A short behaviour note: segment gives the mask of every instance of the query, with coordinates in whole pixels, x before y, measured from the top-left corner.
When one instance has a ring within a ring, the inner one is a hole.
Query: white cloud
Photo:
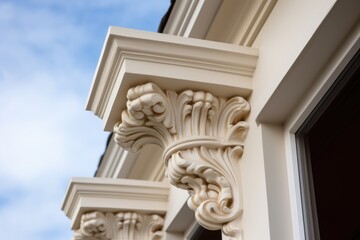
[[[6,229],[3,239],[70,239],[71,234],[69,221],[60,210],[61,203],[69,180],[74,176],[86,176],[91,177],[95,170],[100,156],[104,148],[107,135],[101,131],[101,121],[89,113],[84,111],[85,96],[78,95],[76,91],[61,83],[56,81],[57,77],[68,77],[75,80],[71,69],[66,69],[62,75],[54,76],[46,71],[37,73],[34,71],[27,77],[26,81],[18,81],[11,79],[0,81],[0,184],[0,198],[5,202],[0,205],[0,217],[7,220],[2,222],[1,229]]]
[[[2,239],[69,239],[71,235],[70,222],[60,210],[61,204],[69,179],[75,176],[92,176],[96,169],[99,158],[103,152],[108,134],[102,131],[102,122],[91,113],[84,111],[85,103],[97,61],[108,25],[117,25],[156,30],[158,24],[169,4],[169,0],[144,0],[140,1],[96,0],[53,1],[37,0],[7,1],[0,1],[0,27],[2,34],[0,41],[0,210]]]
[[[7,177],[21,184],[25,184],[29,185],[34,184],[31,180],[38,180],[45,177],[50,177],[49,175],[56,171],[57,174],[66,173],[73,163],[68,160],[74,159],[76,151],[73,146],[81,147],[83,149],[88,146],[82,146],[75,142],[84,139],[84,145],[88,134],[94,135],[95,126],[89,126],[89,116],[83,109],[83,98],[78,96],[73,93],[67,93],[63,87],[57,85],[52,82],[29,79],[29,82],[20,84],[0,84],[0,98],[1,120],[0,131],[2,134],[0,141],[1,148],[0,153],[0,159],[6,163],[0,170],[0,176]],[[96,166],[93,158],[93,163],[89,167],[90,169]],[[97,141],[97,144],[104,145]],[[104,140],[104,136],[100,139]]]
[[[58,194],[52,195],[45,191],[54,192],[49,189],[44,189],[40,191],[37,189],[37,193],[42,192],[47,194],[33,194],[25,192],[17,193],[15,198],[9,199],[9,202],[3,204],[4,208],[0,208],[0,215],[2,219],[1,223],[2,235],[2,239],[60,239],[71,239],[70,223],[64,224],[64,216],[58,209],[59,207]]]

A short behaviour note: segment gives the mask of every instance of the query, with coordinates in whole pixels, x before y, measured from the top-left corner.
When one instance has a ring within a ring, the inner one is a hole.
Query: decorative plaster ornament
[[[114,128],[116,142],[125,148],[132,151],[139,151],[144,144],[156,144],[164,149],[163,159],[167,168],[167,175],[171,183],[177,187],[187,190],[191,196],[188,201],[189,207],[194,210],[197,221],[206,228],[213,230],[222,229],[227,236],[239,236],[241,231],[230,226],[232,222],[241,217],[242,207],[240,192],[240,173],[238,162],[243,152],[243,145],[249,126],[244,120],[250,111],[250,107],[247,101],[241,97],[235,97],[228,99],[217,97],[207,92],[187,90],[178,94],[172,91],[163,92],[158,86],[152,83],[147,83],[128,90],[127,99],[127,109],[122,112],[122,122],[117,123]]]
[[[134,240],[160,240],[162,237],[163,218],[158,215],[147,215],[130,212],[108,213],[104,213],[97,211],[87,213],[82,216],[80,229],[76,230],[74,236],[73,240],[127,240],[125,239]]]

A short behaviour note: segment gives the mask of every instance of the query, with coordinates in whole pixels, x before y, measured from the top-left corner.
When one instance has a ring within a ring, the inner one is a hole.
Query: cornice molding
[[[162,230],[164,222],[163,217],[157,214],[144,214],[133,212],[115,212],[117,213],[94,211],[83,214],[81,218],[80,228],[75,231],[74,234],[73,240],[162,240]]]
[[[205,39],[236,44],[243,46],[251,46],[271,12],[277,1],[278,0],[227,0],[222,2],[216,16],[213,20]]]
[[[165,89],[176,91],[184,90],[184,86],[195,89],[212,92],[218,96],[225,97],[240,95],[246,97],[250,96],[252,89],[251,79],[255,69],[258,53],[257,49],[244,47],[228,44],[161,34],[111,27],[108,34],[97,68],[87,106],[87,110],[91,111],[104,120],[105,130],[111,131],[114,124],[120,120],[119,109],[123,111],[126,100],[126,91],[131,87],[151,81]]]
[[[125,148],[137,152],[146,144],[156,144],[163,149],[163,159],[167,168],[167,175],[172,185],[187,190],[191,196],[188,201],[188,206],[195,211],[196,220],[205,227],[213,230],[222,229],[225,234],[231,236],[241,236],[241,230],[233,228],[232,223],[241,217],[242,209],[239,166],[238,162],[243,154],[243,146],[249,126],[245,120],[250,111],[250,107],[247,101],[241,97],[233,97],[229,99],[217,97],[208,92],[187,90],[180,93],[168,90],[165,92],[153,83],[147,83],[129,89],[127,95],[127,109],[122,112],[122,120],[114,126],[114,140]]]
[[[174,35],[195,38],[204,39],[221,4],[224,0],[213,0],[209,1],[203,0],[188,0],[184,1],[176,1],[166,25],[163,33]]]
[[[113,212],[124,211],[135,211],[141,213],[152,213],[165,214],[167,210],[168,196],[169,187],[168,183],[162,182],[156,182],[136,180],[100,178],[73,178],[68,188],[63,204],[62,209],[72,222],[72,229],[78,229],[80,225],[80,219],[83,214],[90,211],[109,211]]]
[[[214,0],[210,1],[200,0],[187,0],[183,1],[176,1],[164,30],[164,33],[181,36],[215,41],[222,42],[231,43],[243,46],[251,46],[259,33],[266,20],[270,14],[277,1],[278,0]]]

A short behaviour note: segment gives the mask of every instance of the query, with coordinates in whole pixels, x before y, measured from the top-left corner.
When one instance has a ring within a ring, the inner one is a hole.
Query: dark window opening
[[[308,240],[318,239],[327,240],[360,240],[360,113],[360,57],[358,52],[333,85],[296,134],[298,148],[300,177],[305,227]]]
[[[212,231],[205,228],[199,225],[195,232],[194,233],[191,237],[190,240],[221,240],[222,238],[221,230]]]

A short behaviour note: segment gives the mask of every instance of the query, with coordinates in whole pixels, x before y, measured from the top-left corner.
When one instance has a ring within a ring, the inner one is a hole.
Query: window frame
[[[287,171],[289,178],[290,199],[291,205],[291,212],[293,220],[294,239],[306,240],[313,239],[319,239],[319,230],[317,224],[317,218],[316,211],[304,211],[304,209],[316,209],[316,205],[313,197],[308,197],[314,195],[311,180],[312,176],[311,167],[308,162],[303,161],[307,158],[306,151],[306,142],[298,140],[296,134],[301,127],[316,109],[325,95],[331,88],[340,75],[353,58],[360,48],[360,33],[359,28],[355,28],[355,30],[339,48],[335,56],[332,58],[327,67],[312,85],[307,96],[298,105],[291,115],[283,125],[287,163]],[[297,149],[303,149],[300,151]]]

